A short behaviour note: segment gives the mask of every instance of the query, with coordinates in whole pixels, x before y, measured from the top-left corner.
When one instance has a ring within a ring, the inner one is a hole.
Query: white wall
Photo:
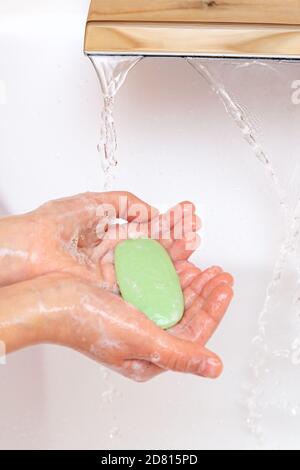
[[[10,356],[6,366],[0,366],[0,448],[186,448],[254,448],[259,442],[247,429],[244,385],[250,379],[251,341],[257,332],[257,320],[264,303],[265,293],[284,232],[284,220],[276,195],[257,160],[236,126],[227,116],[222,105],[204,81],[182,59],[145,59],[132,71],[117,100],[116,117],[119,140],[119,167],[115,188],[131,190],[157,206],[172,205],[178,201],[190,199],[196,202],[204,222],[203,244],[195,260],[202,266],[219,263],[236,276],[236,298],[228,317],[210,345],[224,358],[226,368],[223,377],[218,382],[209,382],[193,377],[167,374],[148,384],[137,385],[113,374],[107,376],[99,366],[74,352],[52,347],[39,347]],[[47,200],[88,190],[101,191],[103,180],[97,147],[101,102],[100,89],[92,66],[82,52],[85,22],[89,0],[0,1],[0,82],[5,95],[0,102],[0,207],[3,214],[27,211]],[[221,75],[254,122],[260,139],[279,174],[281,185],[291,187],[291,200],[295,197],[299,179],[294,178],[299,152],[299,127],[300,107],[291,104],[291,82],[300,78],[300,66],[293,64],[270,64],[276,70],[258,65],[235,69],[233,63],[217,64],[212,67]],[[273,414],[271,409],[271,416],[264,419],[266,430],[272,422],[272,432],[267,432],[265,446],[300,447],[297,438],[300,428],[299,418],[286,419],[286,427],[282,428],[282,416]]]

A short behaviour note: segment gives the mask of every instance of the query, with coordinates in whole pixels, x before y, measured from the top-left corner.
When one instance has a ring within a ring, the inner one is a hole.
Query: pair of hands
[[[48,203],[30,214],[0,220],[0,340],[5,341],[8,352],[30,345],[47,342],[67,346],[81,352],[128,377],[138,381],[146,381],[166,370],[185,372],[212,378],[218,377],[222,370],[222,361],[204,347],[220,323],[232,299],[233,277],[217,266],[202,271],[187,260],[194,251],[186,248],[193,242],[196,247],[200,222],[193,207],[191,224],[180,240],[175,238],[176,226],[183,223],[176,214],[181,213],[183,218],[185,203],[181,204],[181,211],[177,211],[178,206],[164,215],[159,215],[157,211],[131,194],[120,193],[90,193]],[[114,248],[121,238],[125,238],[129,228],[144,234],[148,234],[149,224],[154,218],[157,222],[155,236],[168,251],[178,272],[185,299],[185,313],[181,322],[169,331],[163,331],[142,313],[122,300],[118,293],[114,267]],[[127,225],[116,226],[101,210],[106,203],[114,207],[118,218],[127,219]],[[171,230],[166,238],[164,220],[171,220]],[[120,210],[120,198],[127,198],[126,211]],[[141,207],[145,209],[135,215],[134,207]],[[110,237],[112,229],[118,237]]]

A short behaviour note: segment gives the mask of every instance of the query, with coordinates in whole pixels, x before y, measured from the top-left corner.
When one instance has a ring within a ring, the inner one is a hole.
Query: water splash
[[[228,115],[230,116],[241,131],[244,138],[250,146],[259,162],[264,166],[266,173],[278,195],[280,204],[284,208],[286,208],[285,198],[285,189],[280,185],[279,179],[270,159],[264,150],[256,135],[255,129],[246,113],[239,104],[237,104],[226,89],[223,83],[222,83],[217,79],[203,62],[203,59],[196,58],[187,58],[187,62],[193,67],[208,84],[221,101]]]
[[[235,66],[235,70],[237,70],[243,68],[248,68],[257,66],[266,68],[277,74],[278,72],[276,68],[272,66],[270,62],[265,62],[261,60],[252,60],[244,62],[240,62],[236,65]]]
[[[223,105],[227,113],[240,130],[245,140],[250,146],[255,156],[263,167],[272,187],[276,192],[281,207],[284,211],[287,223],[287,231],[274,267],[272,278],[268,286],[264,305],[258,320],[258,332],[253,341],[253,356],[250,365],[252,380],[245,392],[246,397],[247,415],[246,422],[248,427],[257,438],[260,444],[264,444],[265,432],[263,420],[269,409],[282,412],[293,418],[300,416],[300,403],[296,397],[287,396],[281,391],[273,396],[273,391],[283,386],[280,375],[276,369],[274,374],[274,358],[278,361],[283,361],[291,367],[297,367],[300,362],[300,328],[299,324],[299,338],[294,336],[287,345],[286,336],[283,341],[275,339],[276,344],[272,344],[272,329],[276,320],[275,310],[281,309],[280,305],[281,292],[284,274],[289,260],[294,255],[297,248],[300,236],[300,198],[297,204],[295,210],[287,204],[286,191],[282,186],[271,160],[261,145],[254,125],[245,110],[236,102],[225,87],[221,80],[217,79],[201,59],[193,58],[186,59],[205,80],[209,85]],[[116,94],[124,82],[129,71],[143,57],[94,57],[92,60],[99,78],[104,98],[104,107],[102,117],[101,140],[98,148],[102,155],[103,168],[106,175],[105,190],[109,187],[113,178],[113,170],[117,164],[116,152],[117,148],[117,140],[113,114]],[[107,379],[107,390],[102,393],[102,400],[106,405],[112,403],[117,395],[115,390]],[[300,292],[294,301],[298,321],[300,317]],[[112,439],[119,435],[119,427],[113,427],[110,433]],[[253,61],[242,63],[238,67],[249,67],[254,65]],[[298,274],[298,288],[300,285],[300,268]],[[264,66],[264,62],[256,62],[255,65]],[[290,391],[291,387],[284,383],[285,389]]]
[[[122,436],[122,434],[120,428],[118,426],[114,426],[110,431],[109,436],[111,440],[116,439],[118,438],[119,440]]]
[[[117,416],[112,415],[113,405],[118,400],[122,399],[124,397],[120,391],[119,392],[113,383],[113,378],[110,370],[105,366],[100,366],[100,370],[105,388],[104,389],[101,394],[101,403],[100,407],[103,408],[111,407],[111,411],[112,419],[110,424],[111,428],[108,432],[109,439],[121,438],[122,434],[121,435],[121,430],[117,422]]]
[[[264,306],[259,318],[260,332],[264,335],[265,324],[264,319],[269,310],[269,303],[272,297],[282,278],[282,275],[289,257],[292,254],[296,251],[297,243],[299,239],[300,231],[300,198],[297,202],[289,229],[282,245],[274,268],[272,280],[267,290],[267,295]],[[257,339],[255,337],[254,341]]]
[[[113,403],[117,397],[118,398],[122,396],[120,392],[116,391],[118,390],[112,386],[103,392],[102,393],[102,400],[103,404],[113,404]]]
[[[300,337],[292,339],[290,335],[299,333],[299,294],[294,302],[296,309],[295,315],[286,316],[288,307],[280,305],[288,288],[287,281],[291,292],[294,288],[293,282],[289,279],[285,281],[284,276],[287,270],[289,259],[297,254],[299,248],[300,236],[300,198],[296,205],[293,216],[274,268],[272,278],[267,290],[265,301],[258,320],[258,334],[253,340],[253,358],[249,364],[252,378],[252,383],[248,385],[246,402],[248,413],[247,423],[253,434],[257,436],[262,444],[264,443],[263,421],[264,411],[272,407],[295,417],[300,415],[297,394],[294,394],[295,386],[293,382],[294,367],[300,364]],[[299,284],[299,273],[296,273],[296,284]],[[286,380],[283,385],[281,378],[283,374]],[[284,391],[277,391],[284,386]],[[286,398],[288,393],[293,398]],[[280,343],[280,350],[277,344],[272,343]]]
[[[258,319],[258,332],[253,341],[253,356],[249,365],[252,379],[245,392],[246,397],[245,402],[247,410],[246,425],[257,438],[260,445],[264,445],[266,436],[263,424],[264,414],[271,408],[284,413],[291,417],[300,416],[300,409],[297,395],[290,391],[295,389],[293,382],[294,367],[300,364],[300,293],[296,294],[294,304],[296,311],[290,318],[285,318],[281,303],[282,299],[288,288],[294,289],[290,279],[286,280],[289,260],[297,258],[297,248],[300,256],[300,197],[294,208],[288,206],[285,189],[281,185],[278,177],[270,159],[258,141],[254,127],[244,110],[236,103],[224,86],[211,72],[201,59],[193,58],[186,59],[206,81],[222,103],[227,113],[233,120],[241,131],[243,136],[252,149],[255,156],[265,168],[266,174],[276,192],[287,222],[287,230],[278,255],[267,291],[263,307]],[[283,361],[283,368],[286,380],[290,380],[289,384],[282,384],[281,377],[281,363],[273,361]],[[300,266],[296,275],[296,290],[300,291]],[[299,336],[295,339],[290,338],[292,332],[294,336],[298,330]],[[248,62],[243,65],[248,68],[252,63]],[[291,328],[289,321],[293,322],[294,318],[294,323]],[[276,332],[276,328],[280,330],[280,335]],[[282,393],[281,386],[285,387]],[[285,322],[283,326],[280,322]]]
[[[105,176],[104,190],[108,190],[114,181],[114,170],[118,163],[117,156],[117,139],[114,116],[115,97],[121,87],[124,83],[129,72],[142,58],[142,56],[104,56],[99,55],[95,56],[90,56],[100,82],[101,88],[103,95],[104,103],[101,118],[100,140],[98,146],[98,150],[101,155],[102,166]]]

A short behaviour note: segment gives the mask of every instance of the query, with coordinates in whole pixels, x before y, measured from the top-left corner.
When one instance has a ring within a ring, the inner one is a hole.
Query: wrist
[[[35,292],[25,283],[20,283],[8,286],[0,288],[0,339],[4,344],[8,353],[24,348],[31,345],[40,343],[42,339],[40,318],[35,299]]]
[[[90,286],[81,280],[65,274],[54,273],[0,288],[0,339],[5,345],[8,353],[33,345],[44,343],[62,344],[76,349],[78,345],[78,332],[84,324],[81,300],[91,293],[95,296],[93,288],[90,292]]]
[[[30,214],[18,216],[0,218],[0,287],[19,282],[30,277],[33,263],[34,243],[34,239],[37,229],[35,220]]]

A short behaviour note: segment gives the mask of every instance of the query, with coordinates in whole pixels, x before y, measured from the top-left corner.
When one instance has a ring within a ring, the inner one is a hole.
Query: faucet
[[[103,55],[209,57],[300,59],[300,5],[298,0],[230,0],[160,0],[92,0],[86,26],[84,51],[88,56]]]

